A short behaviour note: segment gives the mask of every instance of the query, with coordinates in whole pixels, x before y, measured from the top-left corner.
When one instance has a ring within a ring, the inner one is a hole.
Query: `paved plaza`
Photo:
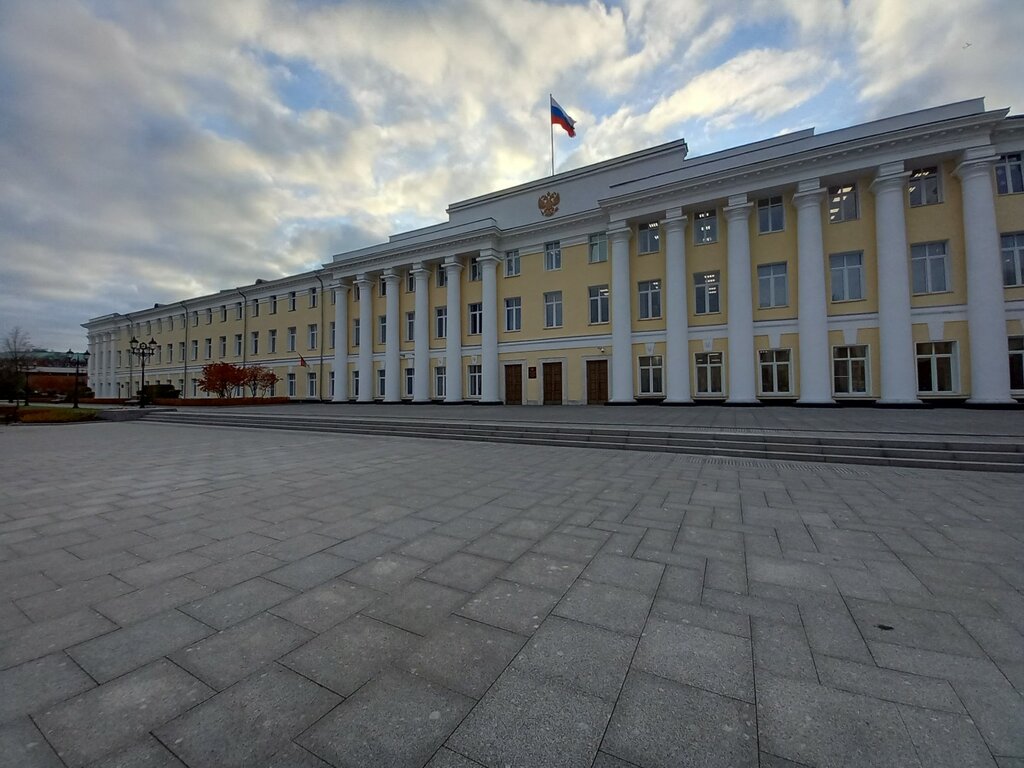
[[[428,766],[432,768],[782,766],[1024,766],[1024,475],[720,459],[658,453],[138,423],[0,427],[0,764],[13,766],[306,767]],[[945,432],[1020,435],[1020,414],[958,412]],[[577,416],[629,412],[620,418],[694,418],[695,409],[576,409]],[[865,411],[869,429],[910,429],[907,422]],[[783,409],[759,409],[755,419],[785,420]],[[722,419],[741,419],[754,409],[718,409]],[[823,417],[840,430],[843,417],[830,410]]]

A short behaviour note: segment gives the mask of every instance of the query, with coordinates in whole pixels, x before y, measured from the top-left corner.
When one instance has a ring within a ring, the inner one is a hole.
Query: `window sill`
[[[912,297],[937,296],[954,294],[953,290],[948,289],[941,291],[932,291],[920,293],[912,293]]]
[[[694,315],[695,318],[720,315],[722,314],[721,310],[716,311],[702,312],[695,312]]]
[[[589,322],[588,325],[589,327],[598,326],[609,325],[610,321],[605,320],[607,321]]]
[[[655,251],[649,251],[639,252],[638,250],[637,256],[659,255],[661,253],[660,249]]]
[[[695,243],[697,242],[693,243],[694,247],[698,247],[708,245],[715,244],[719,243],[717,239],[713,240],[710,240],[705,242]]]
[[[908,203],[908,206],[911,210],[919,208],[924,208],[936,206],[941,205],[946,201],[940,199],[939,201],[933,202],[917,203],[919,204]]]
[[[759,231],[758,234],[759,236],[779,234],[784,233],[786,229],[781,229],[779,230],[774,230],[763,232]]]

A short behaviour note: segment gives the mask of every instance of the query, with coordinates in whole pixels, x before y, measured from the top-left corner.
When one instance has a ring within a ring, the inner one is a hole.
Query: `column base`
[[[1001,398],[988,398],[984,399],[978,398],[970,398],[966,400],[965,405],[972,408],[981,409],[1008,410],[1016,409],[1024,407],[1023,403],[1011,397],[1005,399]]]

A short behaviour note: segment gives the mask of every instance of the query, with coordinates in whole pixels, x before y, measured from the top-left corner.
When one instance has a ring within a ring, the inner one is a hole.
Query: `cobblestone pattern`
[[[593,766],[1010,766],[1024,759],[1024,477],[862,467],[855,473],[762,462],[733,466],[673,455],[174,426],[138,423],[0,428],[0,754],[17,766]]]

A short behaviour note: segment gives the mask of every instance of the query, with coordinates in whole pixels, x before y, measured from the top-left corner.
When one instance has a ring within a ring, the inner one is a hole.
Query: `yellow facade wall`
[[[875,198],[870,192],[871,177],[861,177],[856,180],[859,212],[859,219],[832,223],[829,219],[829,208],[827,196],[822,212],[822,228],[824,251],[828,315],[833,316],[874,312],[878,312],[876,225]],[[857,251],[862,252],[863,299],[832,301],[831,269],[830,255]]]
[[[966,303],[966,266],[964,242],[961,186],[958,178],[953,175],[955,164],[952,160],[939,165],[940,173],[940,203],[910,208],[908,195],[904,196],[908,246],[912,248],[914,244],[941,241],[947,241],[948,288],[947,292],[911,295],[911,307],[929,307],[953,305]],[[910,266],[908,253],[908,271]]]

